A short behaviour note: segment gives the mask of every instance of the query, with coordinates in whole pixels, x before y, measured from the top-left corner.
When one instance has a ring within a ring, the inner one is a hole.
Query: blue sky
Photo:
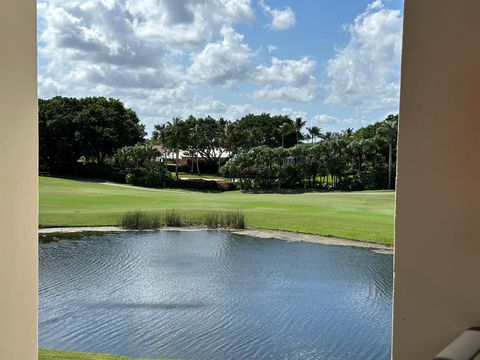
[[[150,132],[154,124],[167,121],[176,116],[185,117],[189,115],[222,117],[236,119],[248,113],[266,112],[303,117],[309,125],[316,125],[325,130],[339,130],[349,127],[356,128],[383,118],[389,113],[397,113],[398,105],[403,1],[396,0],[325,0],[319,1],[247,0],[38,0],[39,76],[39,97],[46,98],[57,95],[72,96],[103,96],[119,98],[136,111]]]

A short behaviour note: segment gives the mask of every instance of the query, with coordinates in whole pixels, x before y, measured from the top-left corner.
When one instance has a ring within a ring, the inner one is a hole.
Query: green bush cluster
[[[327,132],[319,135],[320,142],[300,143],[294,146],[286,148],[282,146],[273,147],[265,145],[242,149],[232,156],[221,169],[221,173],[226,177],[236,179],[243,190],[257,189],[300,188],[320,189],[359,190],[392,189],[394,185],[395,173],[398,116],[390,115],[384,121],[373,124],[355,131],[348,129],[340,133]]]
[[[159,165],[154,168],[150,169],[140,168],[134,169],[130,169],[127,171],[125,171],[125,177],[123,182],[133,185],[137,186],[154,187],[163,187],[170,183],[172,179],[170,175],[166,170],[164,166]]]

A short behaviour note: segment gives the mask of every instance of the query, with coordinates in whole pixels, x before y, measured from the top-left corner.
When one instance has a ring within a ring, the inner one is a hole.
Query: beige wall
[[[0,359],[23,360],[36,359],[37,297],[37,175],[36,66],[36,23],[35,0],[0,0],[0,7]]]
[[[480,0],[407,0],[405,6],[404,45],[401,92],[398,176],[396,219],[396,236],[394,302],[394,360],[430,359],[467,327],[480,324],[480,98]]]

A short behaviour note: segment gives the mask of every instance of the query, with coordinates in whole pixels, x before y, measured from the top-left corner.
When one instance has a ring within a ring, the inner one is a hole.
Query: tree
[[[168,132],[166,126],[166,124],[159,124],[154,126],[154,130],[152,133],[152,140],[159,143],[164,149],[164,154],[163,154],[166,161],[166,156],[167,154],[166,149],[167,149],[166,145],[168,142]]]
[[[116,153],[116,158],[118,165],[122,168],[141,168],[150,169],[156,165],[155,161],[158,155],[158,151],[150,144],[144,145],[128,146],[118,149]]]
[[[179,179],[179,173],[178,169],[179,163],[179,156],[180,148],[184,142],[186,138],[185,127],[184,121],[177,117],[172,120],[172,122],[167,122],[167,136],[166,140],[167,145],[175,151],[175,168],[176,178]]]
[[[55,97],[48,100],[39,99],[40,164],[49,168],[50,171],[71,174],[78,165],[77,163],[80,157],[85,157],[87,161],[94,163],[98,167],[102,166],[106,157],[113,155],[118,148],[142,142],[145,134],[144,128],[134,111],[124,106],[122,102],[116,99],[100,97],[91,97],[79,99],[60,97]]]
[[[392,188],[392,172],[393,152],[393,148],[395,144],[396,146],[398,127],[398,115],[389,115],[380,125],[377,130],[377,135],[384,139],[388,146],[388,181],[387,188],[390,189]]]
[[[233,178],[238,178],[243,189],[251,188],[298,187],[311,188],[324,187],[349,190],[378,189],[392,186],[387,180],[392,178],[394,169],[396,134],[396,117],[388,118],[382,122],[378,122],[356,130],[349,128],[343,131],[322,133],[317,126],[307,127],[311,143],[296,143],[298,124],[286,116],[256,115],[250,114],[239,120],[233,122],[222,119],[189,117],[186,121],[177,120],[155,128],[155,138],[173,139],[170,144],[166,143],[170,148],[179,149],[179,141],[183,149],[187,149],[193,158],[196,153],[198,173],[198,153],[206,161],[220,168],[221,154],[228,150],[231,156],[221,169],[222,173]],[[183,123],[182,132],[175,131],[176,123]],[[187,134],[182,139],[168,134]]]
[[[301,119],[303,118],[297,117],[294,124],[296,139],[296,144],[298,144],[301,136],[302,136],[301,131],[304,126],[305,126],[306,122]]]
[[[321,132],[320,133],[320,128],[316,126],[312,126],[314,127],[307,127],[307,130],[308,132],[312,143],[315,142],[316,138],[320,136]]]
[[[62,97],[58,96],[48,100],[39,99],[39,159],[40,167],[54,173],[70,173],[78,160],[82,155],[81,148],[75,138],[76,129],[74,125],[74,118],[82,108],[82,106],[79,99]]]
[[[247,150],[264,145],[271,147],[278,147],[282,146],[282,141],[284,147],[290,147],[296,144],[296,138],[295,131],[291,130],[287,133],[282,133],[282,129],[284,129],[286,125],[290,125],[290,129],[294,128],[294,121],[285,115],[279,115],[273,116],[267,113],[264,113],[259,115],[249,114],[243,117],[235,122],[235,128],[237,133],[235,149],[240,150]]]
[[[289,134],[291,134],[296,131],[296,126],[288,123],[286,123],[282,125],[280,129],[281,135],[281,147],[285,147],[285,140]]]

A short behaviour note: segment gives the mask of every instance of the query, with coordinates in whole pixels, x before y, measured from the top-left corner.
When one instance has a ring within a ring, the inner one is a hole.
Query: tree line
[[[209,116],[205,118],[198,118],[191,116],[186,119],[175,118],[170,122],[155,126],[152,139],[175,153],[176,174],[178,178],[179,157],[180,151],[186,151],[190,160],[190,171],[200,173],[200,159],[217,165],[215,170],[223,175],[239,182],[242,189],[307,188],[329,188],[350,190],[373,189],[391,189],[394,185],[398,115],[390,115],[384,120],[357,130],[349,129],[339,132],[322,132],[320,128],[314,126],[306,128],[307,132],[302,132],[305,122],[300,118],[293,119],[284,115],[274,116],[265,113],[258,115],[250,114],[236,121],[231,121],[221,118],[217,120]],[[228,160],[222,167],[221,160],[224,153],[228,153]]]
[[[152,140],[175,153],[176,174],[178,178],[178,168],[180,151],[185,151],[190,159],[190,171],[201,175],[201,162],[212,171],[218,173],[221,166],[222,157],[226,154],[231,156],[258,146],[281,147],[290,147],[300,142],[304,137],[301,131],[305,123],[300,117],[294,120],[287,116],[279,115],[274,116],[265,113],[259,115],[249,114],[236,121],[230,121],[222,118],[216,119],[209,116],[203,118],[191,116],[186,119],[175,118],[170,122],[163,124],[155,125],[152,136]]]
[[[40,168],[51,173],[102,177],[143,186],[164,186],[174,182],[166,166],[169,159],[158,160],[161,155],[152,145],[161,145],[166,151],[175,154],[174,164],[177,179],[180,167],[193,173],[217,173],[233,180],[244,189],[310,188],[323,189],[328,188],[353,190],[393,188],[395,176],[397,129],[398,115],[390,115],[384,120],[357,130],[349,129],[339,132],[325,132],[314,126],[305,128],[305,122],[300,118],[293,119],[285,115],[249,114],[235,121],[220,118],[191,116],[185,119],[175,118],[169,122],[155,126],[150,140],[145,139],[145,128],[133,110],[125,107],[119,100],[100,97],[77,98],[56,97],[39,101]],[[181,151],[185,157],[180,161]]]

